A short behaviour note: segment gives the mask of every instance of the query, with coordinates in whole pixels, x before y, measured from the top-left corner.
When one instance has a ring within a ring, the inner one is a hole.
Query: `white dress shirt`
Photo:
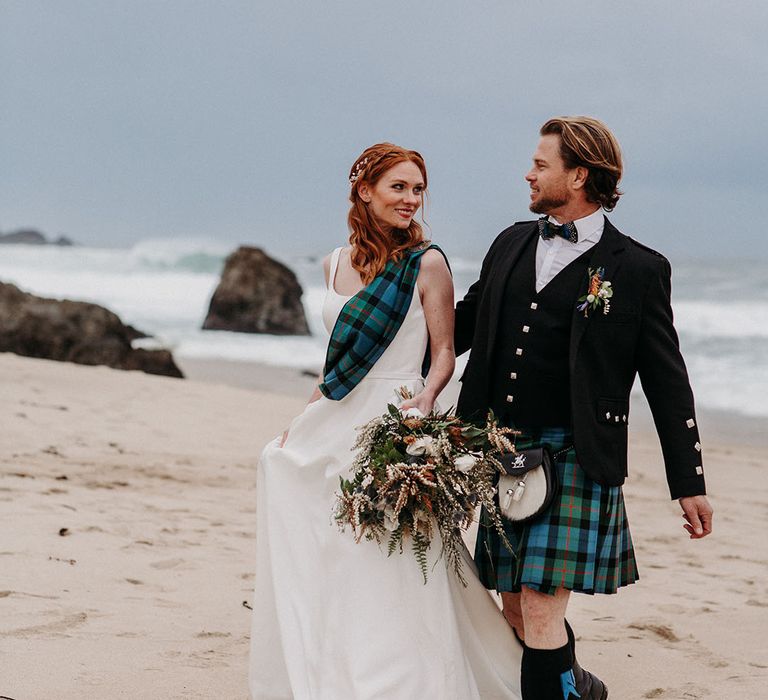
[[[601,207],[586,217],[574,221],[578,234],[578,243],[572,243],[561,236],[556,235],[549,239],[544,239],[539,236],[536,254],[536,291],[540,292],[558,273],[577,258],[595,245],[600,239],[603,232],[605,219]],[[555,218],[549,216],[549,220],[555,224],[561,225]]]

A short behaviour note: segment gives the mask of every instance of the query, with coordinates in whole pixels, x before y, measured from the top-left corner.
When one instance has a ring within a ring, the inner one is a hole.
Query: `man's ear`
[[[577,166],[573,171],[571,179],[571,184],[574,189],[582,189],[585,187],[589,174],[589,170],[585,167],[581,166]]]
[[[366,203],[371,203],[371,194],[369,184],[363,181],[358,187],[358,193],[361,199]]]

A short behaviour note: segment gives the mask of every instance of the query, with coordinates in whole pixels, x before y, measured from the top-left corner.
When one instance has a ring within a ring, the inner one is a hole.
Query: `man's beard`
[[[544,196],[535,201],[530,204],[529,208],[533,213],[542,214],[547,214],[554,209],[564,206],[569,202],[568,194],[564,193],[559,196],[554,195]]]

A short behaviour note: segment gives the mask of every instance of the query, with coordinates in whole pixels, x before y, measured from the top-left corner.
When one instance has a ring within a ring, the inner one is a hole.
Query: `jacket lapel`
[[[497,257],[499,262],[492,270],[493,277],[490,289],[487,353],[488,362],[490,361],[493,353],[495,338],[501,310],[504,292],[509,275],[522,254],[526,246],[538,232],[538,222],[531,222],[529,230],[509,240],[505,247],[498,252]]]
[[[622,253],[626,246],[623,235],[606,218],[603,233],[598,243],[594,246],[590,257],[589,268],[594,269],[604,267],[604,279],[613,283],[622,261]],[[572,321],[569,354],[569,361],[571,372],[573,372],[580,343],[593,315],[603,311],[592,311],[585,317],[583,312],[577,310],[577,299],[586,294],[589,281],[588,276],[585,276],[580,287],[578,295],[573,301],[574,314]]]

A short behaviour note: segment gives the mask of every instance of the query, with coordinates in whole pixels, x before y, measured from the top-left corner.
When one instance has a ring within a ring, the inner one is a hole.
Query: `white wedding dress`
[[[398,333],[374,367],[351,393],[341,400],[318,399],[292,421],[284,448],[276,437],[262,452],[257,479],[257,556],[249,680],[253,700],[474,700],[519,699],[520,647],[494,601],[475,576],[471,559],[466,552],[468,585],[465,589],[441,559],[429,572],[427,585],[410,550],[387,557],[386,549],[369,540],[356,543],[350,531],[341,533],[331,517],[340,475],[349,476],[357,427],[386,412],[387,404],[396,402],[394,390],[405,384],[415,391],[422,386],[420,368],[429,337],[417,286],[408,313]],[[329,286],[323,308],[323,321],[329,333],[348,298],[335,293],[334,282],[340,249],[332,254]],[[435,541],[430,550],[433,563],[441,546]]]

